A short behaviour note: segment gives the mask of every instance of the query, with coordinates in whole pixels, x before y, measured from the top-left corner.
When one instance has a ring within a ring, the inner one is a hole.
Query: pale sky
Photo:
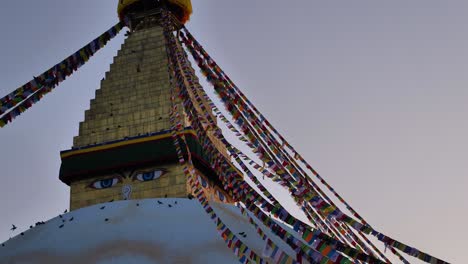
[[[194,14],[187,26],[204,47],[263,113],[292,144],[370,224],[383,233],[452,263],[467,263],[468,227],[468,160],[468,122],[466,118],[468,111],[468,1],[412,0],[375,1],[371,0],[335,1],[297,0],[291,1],[267,0],[193,0]],[[89,102],[123,41],[121,34],[75,74],[7,127],[0,129],[0,242],[19,233],[9,231],[12,223],[21,231],[38,221],[50,219],[68,208],[69,188],[58,180],[60,161],[59,152],[70,148]],[[0,48],[0,97],[7,94],[77,50],[117,22],[116,8],[117,0],[41,0],[15,0],[2,3],[0,10],[1,35]]]

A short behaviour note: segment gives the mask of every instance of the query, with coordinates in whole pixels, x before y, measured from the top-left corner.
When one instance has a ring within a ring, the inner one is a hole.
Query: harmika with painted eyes
[[[91,183],[88,187],[99,190],[111,188],[115,186],[120,183],[126,183],[122,188],[122,195],[125,200],[130,199],[130,195],[132,191],[131,181],[132,182],[136,181],[141,182],[145,182],[152,181],[158,179],[163,175],[167,173],[167,169],[153,169],[153,170],[142,172],[138,172],[132,175],[134,176],[128,175],[129,176],[124,175],[120,175],[98,180]]]

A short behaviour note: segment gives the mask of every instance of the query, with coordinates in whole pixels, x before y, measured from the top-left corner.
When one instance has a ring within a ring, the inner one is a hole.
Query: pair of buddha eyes
[[[146,182],[158,179],[159,178],[167,172],[167,171],[163,169],[158,169],[160,170],[156,170],[147,172],[143,172],[135,174],[132,178],[133,181]],[[96,189],[105,189],[113,187],[117,184],[121,182],[122,182],[122,177],[118,176],[120,177],[116,177],[100,180],[98,180],[92,183],[91,183],[90,187]]]

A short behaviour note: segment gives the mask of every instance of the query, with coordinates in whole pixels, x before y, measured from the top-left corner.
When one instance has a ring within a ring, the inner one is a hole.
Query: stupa
[[[75,53],[0,100],[0,127],[5,126],[33,105],[84,64],[125,26],[129,29],[125,41],[90,104],[71,149],[61,152],[60,180],[70,187],[70,211],[45,222],[41,222],[0,245],[0,263],[294,263],[389,263],[387,248],[402,262],[409,263],[400,251],[429,263],[447,263],[396,240],[374,229],[327,183],[267,120],[223,71],[184,26],[192,14],[191,0],[118,0],[119,23]],[[287,190],[309,221],[298,220],[264,185],[265,177]],[[225,107],[224,112],[219,109],[201,85],[189,58],[189,53]],[[241,141],[250,152],[245,153],[227,140],[219,123]],[[383,242],[379,248],[369,239],[370,235]],[[331,200],[325,190],[336,198]]]

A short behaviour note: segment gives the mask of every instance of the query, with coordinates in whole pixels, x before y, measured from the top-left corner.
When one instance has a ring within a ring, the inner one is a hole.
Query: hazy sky
[[[364,218],[378,230],[409,244],[453,263],[467,263],[468,223],[468,138],[468,28],[468,1],[406,0],[379,1],[371,0],[338,1],[294,0],[290,1],[268,0],[194,0],[194,14],[187,26],[230,76],[277,128]],[[91,99],[123,40],[121,34],[75,74],[11,124],[0,130],[0,242],[16,234],[8,231],[13,223],[23,230],[36,222],[54,217],[68,207],[70,189],[58,180],[60,162],[59,151],[69,149]],[[117,0],[41,0],[2,1],[0,12],[1,33],[0,50],[0,96],[7,94],[77,50],[117,22],[116,10]]]

